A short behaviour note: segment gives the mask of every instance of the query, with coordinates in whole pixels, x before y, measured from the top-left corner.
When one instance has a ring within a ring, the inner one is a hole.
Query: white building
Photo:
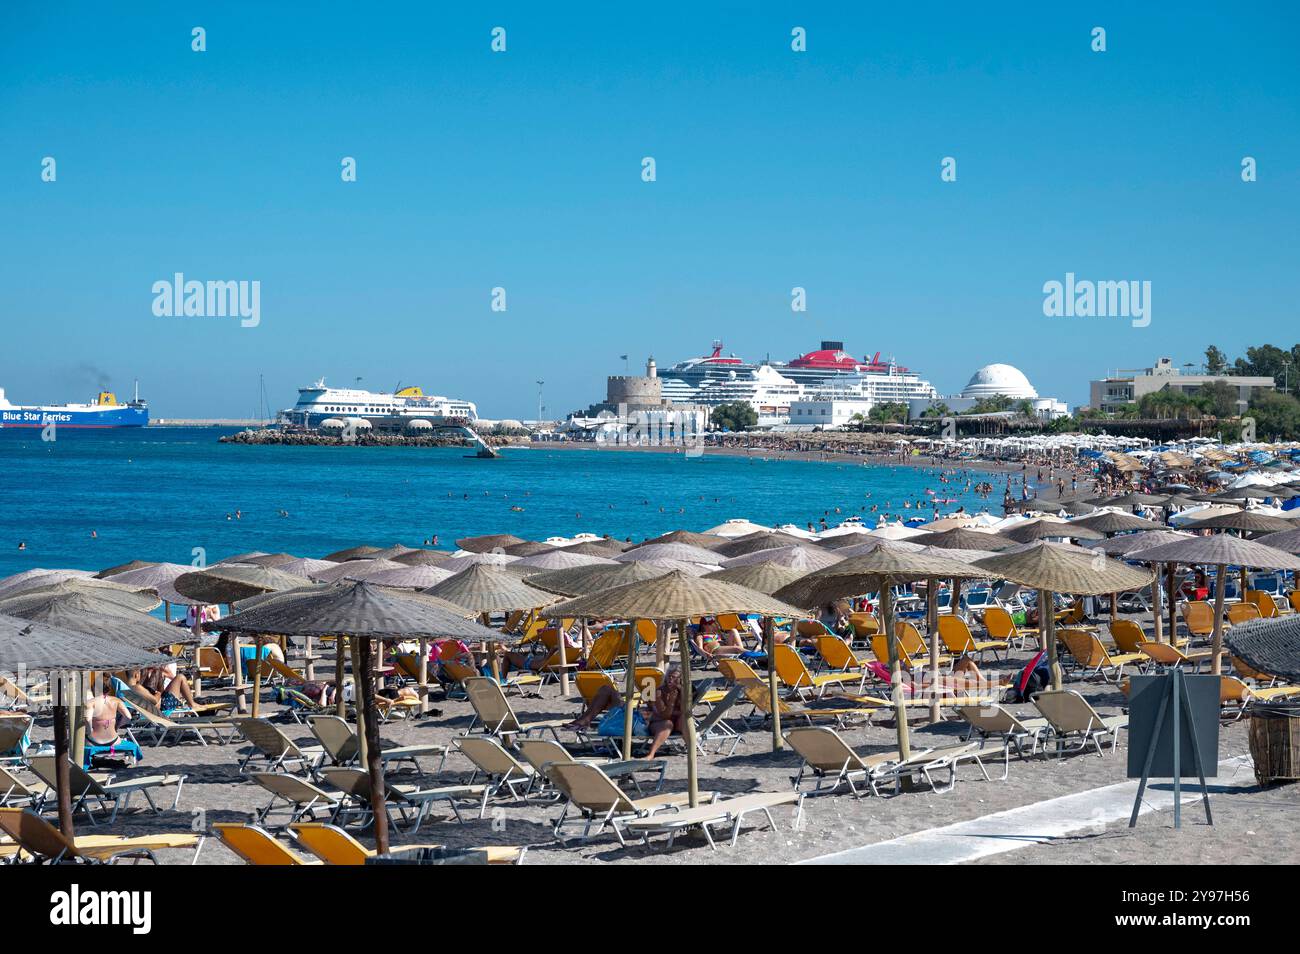
[[[823,429],[842,428],[851,422],[856,414],[866,418],[874,404],[871,400],[850,398],[839,398],[827,396],[820,396],[808,399],[791,402],[789,422],[793,425],[807,425],[818,426]]]
[[[996,363],[981,367],[973,374],[965,388],[958,394],[946,398],[909,401],[909,419],[916,419],[932,406],[941,403],[954,413],[970,411],[979,401],[997,396],[1003,396],[1018,402],[1024,400],[1030,401],[1037,417],[1049,420],[1068,415],[1070,411],[1068,403],[1049,397],[1041,397],[1023,372],[1011,365]]]

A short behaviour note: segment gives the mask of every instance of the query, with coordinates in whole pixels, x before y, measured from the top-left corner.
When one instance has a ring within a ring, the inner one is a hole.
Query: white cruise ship
[[[315,428],[330,420],[345,421],[350,418],[365,420],[375,427],[385,429],[418,429],[424,421],[430,426],[446,424],[462,424],[478,420],[476,405],[472,402],[434,395],[425,395],[419,386],[402,388],[394,393],[374,392],[358,389],[334,388],[327,386],[323,378],[308,387],[300,388],[297,405],[279,412],[279,422],[292,426]]]
[[[804,397],[806,388],[783,375],[770,365],[762,364],[748,371],[730,371],[727,377],[708,380],[695,390],[692,399],[695,403],[711,406],[737,402],[749,403],[756,410],[759,426],[785,422],[789,419],[791,403]]]

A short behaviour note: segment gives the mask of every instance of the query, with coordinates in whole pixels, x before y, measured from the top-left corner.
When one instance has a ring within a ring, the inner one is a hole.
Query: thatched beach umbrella
[[[770,531],[772,528],[742,518],[733,518],[705,531],[708,534],[734,538],[760,532]]]
[[[322,559],[333,562],[344,562],[357,559],[367,558],[382,548],[370,545],[358,545],[325,555]]]
[[[925,548],[922,544],[916,543],[913,539],[899,540],[867,535],[856,535],[850,544],[839,547],[829,551],[844,559],[870,554],[883,547],[889,549],[906,552],[919,552]]]
[[[394,562],[409,566],[432,565],[439,565],[452,557],[452,553],[448,551],[429,549],[417,549],[394,557]]]
[[[351,636],[358,651],[354,673],[357,683],[363,754],[370,780],[372,805],[383,806],[386,797],[375,706],[374,669],[370,645],[372,640],[393,641],[412,639],[451,638],[478,640],[494,637],[494,632],[451,613],[423,599],[364,581],[338,584],[301,599],[274,602],[252,610],[241,612],[209,625],[213,628],[234,632],[304,637]],[[386,854],[389,846],[386,814],[381,808],[373,813],[377,853]]]
[[[269,556],[263,551],[254,550],[229,556],[217,561],[213,565],[245,564],[250,560],[261,557]]]
[[[636,582],[575,598],[547,608],[544,615],[554,618],[581,617],[603,617],[629,620],[635,635],[637,619],[648,619],[660,622],[677,621],[683,690],[682,709],[686,733],[687,769],[689,806],[694,807],[698,801],[697,755],[691,711],[693,707],[689,640],[687,628],[689,618],[726,613],[759,613],[765,616],[799,616],[798,610],[767,595],[725,582],[694,577],[678,571],[657,579]],[[625,698],[625,759],[628,755],[633,714],[634,676],[629,675]],[[637,641],[634,635],[631,645],[628,672],[635,672]],[[774,686],[774,668],[768,684]],[[768,651],[772,652],[770,635]],[[778,707],[773,706],[774,718]]]
[[[419,565],[393,568],[365,574],[362,578],[380,585],[406,589],[424,590],[455,575],[451,571],[430,565]]]
[[[616,563],[612,558],[587,554],[568,553],[563,550],[554,550],[549,552],[523,557],[508,566],[512,569],[524,567],[534,572],[539,572],[594,565],[612,565]]]
[[[1272,619],[1252,620],[1232,627],[1225,637],[1225,643],[1231,653],[1255,669],[1294,683],[1300,679],[1300,613]]]
[[[0,613],[13,613],[27,607],[40,604],[50,599],[76,595],[81,595],[104,602],[112,603],[126,610],[143,613],[151,611],[159,605],[160,601],[152,592],[108,585],[105,581],[81,579],[70,579],[50,585],[34,587],[0,597]]]
[[[568,569],[542,572],[527,577],[527,583],[531,586],[566,597],[578,596],[625,584],[664,576],[670,571],[652,563],[632,562],[581,566]]]
[[[1136,590],[1152,581],[1152,574],[1105,557],[1102,552],[1078,553],[1045,541],[1039,541],[1027,547],[1002,552],[974,564],[991,574],[1039,591],[1040,638],[1049,658],[1054,688],[1061,688],[1061,672],[1057,657],[1052,594],[1058,592],[1079,595],[1096,595]]]
[[[694,532],[685,530],[674,530],[646,540],[626,549],[635,549],[642,546],[665,543],[681,543],[706,549],[714,549],[728,543],[729,538],[715,534]]]
[[[1222,671],[1223,619],[1227,567],[1231,565],[1261,569],[1300,570],[1300,557],[1255,541],[1246,540],[1227,533],[1220,533],[1212,536],[1196,536],[1132,553],[1128,558],[1144,562],[1165,562],[1216,566],[1214,626],[1212,640],[1212,671],[1216,676]],[[1175,636],[1171,619],[1171,643]]]
[[[496,567],[500,567],[517,562],[521,558],[498,552],[467,552],[450,557],[438,565],[442,568],[458,573],[469,567],[481,564]]]
[[[164,600],[165,608],[165,618],[170,621],[171,605],[163,594],[170,591],[176,577],[193,570],[194,566],[164,562],[144,564],[144,566],[113,573],[108,581],[122,585],[151,590]]]
[[[97,579],[103,579],[126,572],[146,568],[157,564],[149,561],[132,560],[125,563],[104,569],[93,576]]]
[[[829,551],[822,548],[797,544],[752,551],[725,559],[721,565],[725,568],[734,568],[752,564],[771,563],[801,571],[805,573],[821,569],[842,561],[847,555],[842,551]]]
[[[625,551],[613,558],[620,562],[673,561],[717,566],[723,557],[720,550],[711,550],[680,543],[667,543],[665,544],[650,544]]]
[[[972,550],[997,551],[1009,548],[1017,542],[1001,534],[964,527],[959,527],[950,530],[924,533],[909,537],[906,542],[922,546],[929,546],[947,550]]]
[[[276,552],[247,557],[239,560],[230,559],[222,562],[222,564],[236,562],[253,565],[271,567],[279,567],[299,559],[295,555],[285,552]]]
[[[807,547],[818,545],[818,541],[813,541],[791,534],[778,531],[765,531],[732,539],[720,538],[722,542],[713,546],[719,556],[711,562],[718,562],[722,557],[731,558],[755,552],[794,545]]]
[[[1137,531],[1157,531],[1163,529],[1163,525],[1127,513],[1112,511],[1105,511],[1069,521],[1069,526],[1082,526],[1105,535]]]
[[[530,540],[526,540],[503,548],[503,552],[511,556],[523,557],[534,556],[555,551],[559,548],[552,545]]]
[[[395,570],[410,569],[407,565],[392,560],[367,557],[331,564],[310,574],[310,579],[320,582],[332,583],[342,580],[358,581],[369,578],[374,575]]]
[[[0,614],[0,671],[22,674],[33,671],[53,672],[82,672],[140,668],[165,664],[171,658],[143,651],[126,644],[53,625]],[[68,839],[74,838],[69,761],[71,735],[67,701],[61,685],[54,686],[54,748],[59,828]],[[74,712],[81,707],[81,687],[79,683],[74,701]]]
[[[394,560],[399,556],[403,556],[415,552],[415,549],[401,544],[396,544],[382,549],[368,555],[368,559],[381,560]]]
[[[1191,534],[1169,528],[1123,534],[1090,544],[1088,549],[1098,550],[1112,556],[1122,556],[1176,540],[1191,538]],[[1152,567],[1155,577],[1152,586],[1153,629],[1155,642],[1162,642],[1164,622],[1162,618],[1160,593],[1163,568],[1161,563],[1153,562]],[[1169,620],[1171,642],[1175,631],[1174,568],[1172,564],[1167,569]]]
[[[331,561],[302,557],[276,565],[275,568],[281,572],[309,579],[318,573],[338,565]]]
[[[1041,540],[1065,538],[1088,539],[1102,539],[1105,534],[1080,524],[1076,521],[1064,521],[1047,518],[1039,518],[1020,523],[1003,531],[1003,536],[1017,543],[1031,543]]]
[[[1138,506],[1158,506],[1163,504],[1165,497],[1138,492],[1130,492],[1125,494],[1111,497],[1107,497],[1095,502],[1105,506],[1133,507]]]
[[[908,540],[918,536],[924,535],[927,531],[897,523],[877,527],[869,531],[870,536],[894,540]],[[828,541],[823,540],[822,544],[827,545]]]
[[[169,625],[151,616],[124,608],[117,604],[82,594],[70,594],[65,596],[51,597],[40,603],[7,611],[9,615],[97,636],[144,650],[153,650],[175,644],[190,644],[198,640],[186,627]]]
[[[1277,533],[1295,529],[1295,524],[1287,519],[1258,513],[1250,510],[1237,510],[1182,524],[1182,528],[1190,531],[1209,530],[1234,530],[1246,533],[1258,534]]]
[[[1258,538],[1254,541],[1293,554],[1300,554],[1300,528],[1267,534]]]
[[[494,534],[481,536],[464,538],[454,541],[462,549],[474,553],[486,553],[498,550],[502,550],[506,547],[526,542],[523,538],[510,534]]]
[[[1073,515],[1082,515],[1092,513],[1098,509],[1096,505],[1082,500],[1046,500],[1039,498],[1031,498],[1016,503],[1020,512],[1024,513],[1033,511],[1054,515],[1064,512]]]
[[[847,559],[841,563],[809,575],[777,591],[776,598],[812,608],[840,598],[875,591],[879,593],[880,625],[887,642],[899,750],[905,759],[910,757],[910,744],[893,606],[892,586],[925,580],[978,578],[988,574],[958,561],[902,548],[881,540],[881,545],[868,554]],[[938,633],[930,633],[931,692],[938,693]]]
[[[574,553],[613,557],[633,546],[629,543],[608,538],[604,538],[599,540],[582,542],[565,546],[558,548],[570,553]]]
[[[806,575],[808,571],[770,562],[752,562],[713,572],[705,575],[703,579],[716,580],[741,586],[745,588],[769,595]]]
[[[92,578],[93,574],[89,571],[66,569],[33,568],[0,579],[0,597],[11,595],[26,589],[54,584],[65,580],[77,578],[84,579]]]

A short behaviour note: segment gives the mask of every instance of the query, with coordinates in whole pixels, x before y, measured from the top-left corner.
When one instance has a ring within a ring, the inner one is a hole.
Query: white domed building
[[[979,399],[1001,395],[1017,400],[1025,399],[1032,400],[1038,399],[1039,395],[1023,372],[1011,365],[997,363],[981,367],[972,376],[969,382],[959,396],[963,398]]]

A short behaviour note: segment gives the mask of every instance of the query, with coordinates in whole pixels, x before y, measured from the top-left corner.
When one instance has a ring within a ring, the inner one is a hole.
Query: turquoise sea
[[[437,534],[439,547],[453,550],[455,538],[504,531],[529,539],[588,532],[640,539],[678,528],[704,530],[735,516],[766,524],[837,522],[854,513],[873,520],[872,503],[899,513],[903,501],[924,499],[927,486],[970,510],[984,509],[985,502],[923,469],[736,457],[707,452],[692,460],[681,455],[591,450],[508,449],[499,460],[466,459],[464,450],[435,448],[249,446],[217,443],[223,430],[212,428],[152,428],[140,430],[62,432],[54,442],[43,441],[36,430],[0,431],[0,576],[35,567],[100,569],[136,558],[190,564],[201,547],[207,563],[250,549],[315,557],[355,544],[420,546]],[[1002,483],[995,480],[994,508],[1000,510]]]

